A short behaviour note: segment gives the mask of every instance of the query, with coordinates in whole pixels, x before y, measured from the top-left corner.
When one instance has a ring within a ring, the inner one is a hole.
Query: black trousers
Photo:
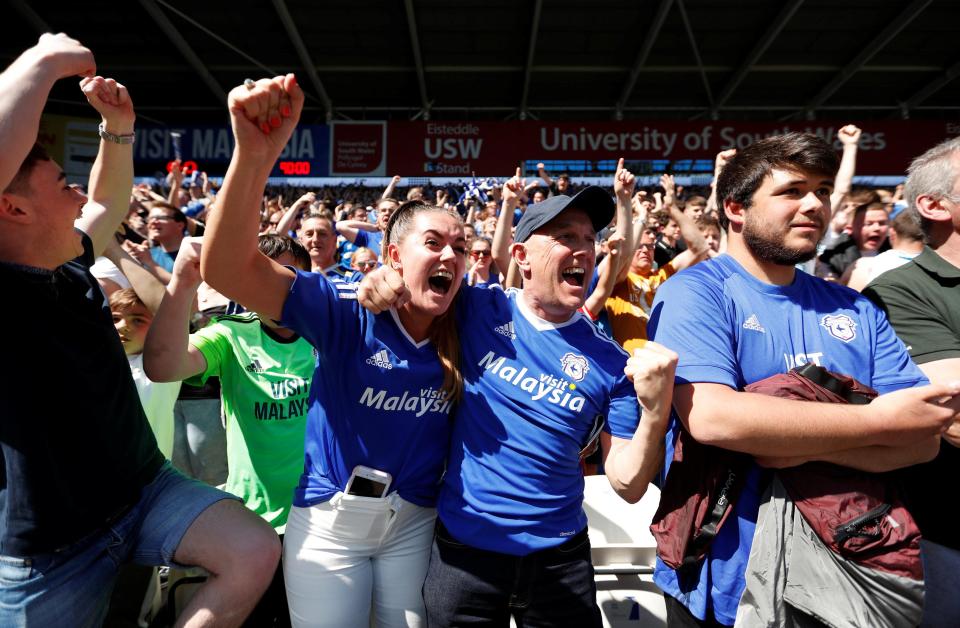
[[[520,557],[475,548],[457,541],[439,522],[423,590],[429,628],[441,628],[457,626],[508,626],[512,614],[519,628],[551,628],[556,627],[599,628],[602,624],[600,610],[596,603],[596,592],[589,540],[586,529],[575,535],[561,545]]]

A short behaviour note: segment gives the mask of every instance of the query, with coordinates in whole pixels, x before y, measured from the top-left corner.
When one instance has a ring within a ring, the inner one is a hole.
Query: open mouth
[[[428,282],[430,286],[431,290],[440,294],[447,294],[451,287],[453,282],[453,275],[451,272],[444,270],[439,270],[430,276]]]
[[[561,274],[564,282],[579,287],[583,287],[585,277],[583,268],[581,267],[572,266],[564,269]]]

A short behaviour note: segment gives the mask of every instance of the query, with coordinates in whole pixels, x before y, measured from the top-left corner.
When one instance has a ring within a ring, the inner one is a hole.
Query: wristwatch
[[[119,144],[133,144],[135,140],[135,133],[119,135],[111,133],[105,129],[103,122],[98,127],[98,132],[101,138],[107,141]]]

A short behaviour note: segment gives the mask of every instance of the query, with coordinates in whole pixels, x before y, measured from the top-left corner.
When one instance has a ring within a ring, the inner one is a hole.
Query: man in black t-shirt
[[[548,197],[560,195],[572,195],[570,189],[570,176],[565,172],[560,173],[554,180],[547,174],[544,163],[538,163],[538,175],[548,189]]]
[[[886,310],[891,324],[924,374],[934,383],[960,380],[960,137],[939,144],[914,160],[904,190],[904,198],[915,207],[920,217],[921,227],[928,245],[919,256],[905,265],[882,274],[866,287],[862,293]],[[960,625],[960,541],[957,536],[955,519],[947,515],[954,493],[953,483],[960,474],[960,424],[955,424],[942,436],[939,453],[933,461],[905,469],[899,474],[905,486],[905,500],[923,535],[921,545],[926,581],[924,625]]]
[[[183,612],[187,624],[238,625],[257,602],[275,570],[279,555],[278,539],[270,527],[227,494],[179,475],[162,456],[147,422],[108,308],[89,268],[127,213],[133,173],[132,148],[135,115],[126,88],[112,80],[94,76],[95,64],[91,52],[65,35],[45,35],[0,74],[0,282],[5,294],[0,323],[8,336],[0,377],[0,625],[100,625],[120,563],[199,565],[212,575]],[[88,200],[68,185],[63,171],[35,142],[41,111],[56,80],[81,74],[81,89],[102,118],[99,152],[91,173]]]

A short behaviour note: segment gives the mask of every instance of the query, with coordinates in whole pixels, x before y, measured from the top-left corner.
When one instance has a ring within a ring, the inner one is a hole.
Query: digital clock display
[[[280,161],[277,166],[284,176],[301,176],[310,175],[311,171],[311,163],[308,161]]]

